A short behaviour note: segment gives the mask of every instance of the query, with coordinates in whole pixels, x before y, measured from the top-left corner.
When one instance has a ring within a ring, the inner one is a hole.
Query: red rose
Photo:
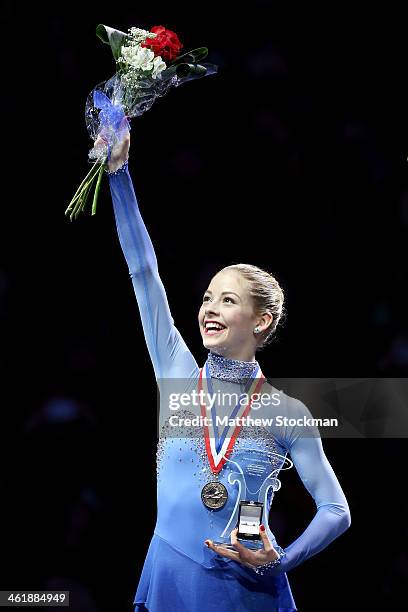
[[[155,26],[151,28],[151,32],[156,34],[156,38],[149,38],[144,42],[140,46],[149,48],[154,52],[155,56],[160,56],[164,59],[172,60],[176,59],[180,51],[183,46],[180,41],[176,33],[161,26]]]

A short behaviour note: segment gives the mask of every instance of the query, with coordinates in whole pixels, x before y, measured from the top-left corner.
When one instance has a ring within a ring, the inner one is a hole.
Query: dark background
[[[336,3],[326,7],[254,0],[242,9],[231,3],[110,3],[57,3],[48,9],[8,2],[3,10],[2,174],[3,184],[0,255],[0,308],[2,405],[0,589],[70,588],[74,610],[121,612],[130,609],[155,521],[156,392],[152,367],[145,347],[135,297],[116,234],[108,186],[105,178],[97,215],[70,223],[63,212],[87,169],[88,138],[83,117],[85,98],[94,86],[114,74],[114,63],[109,49],[95,37],[98,22],[124,30],[161,24],[177,32],[186,50],[205,45],[220,74],[174,89],[145,115],[132,121],[130,167],[141,209],[154,244],[175,322],[200,365],[206,358],[196,320],[201,297],[212,275],[222,266],[239,262],[253,263],[274,272],[285,290],[288,317],[272,345],[258,356],[264,372],[271,377],[395,377],[408,375],[408,346],[406,280],[406,248],[408,221],[407,37],[402,13]],[[406,439],[324,440],[324,447],[349,501],[353,525],[338,541],[288,575],[300,611],[367,607],[372,610],[402,609],[408,571],[405,485]],[[282,475],[283,485],[270,517],[284,547],[300,534],[314,514],[314,505],[294,471]]]

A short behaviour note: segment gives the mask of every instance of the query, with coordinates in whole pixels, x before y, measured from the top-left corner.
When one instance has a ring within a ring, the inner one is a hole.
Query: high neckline
[[[258,361],[252,361],[250,362],[226,358],[210,351],[207,358],[207,361],[210,377],[232,382],[241,382],[251,378],[259,367]]]

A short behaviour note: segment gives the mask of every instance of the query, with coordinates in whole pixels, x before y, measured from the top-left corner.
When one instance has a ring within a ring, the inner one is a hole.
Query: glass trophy
[[[241,449],[232,453],[232,460],[225,455],[226,462],[223,468],[224,476],[227,482],[228,490],[228,496],[232,498],[230,503],[231,511],[226,525],[215,541],[216,544],[229,545],[231,532],[238,524],[240,505],[243,506],[242,501],[247,503],[251,515],[251,509],[262,504],[262,508],[259,514],[259,520],[254,518],[254,523],[246,523],[250,525],[249,531],[254,530],[258,533],[260,523],[268,524],[268,518],[266,512],[269,508],[275,493],[280,489],[281,483],[277,477],[280,471],[291,468],[294,464],[283,455],[274,452],[254,449]],[[262,539],[247,539],[240,536],[239,541],[249,548],[256,549],[263,548]]]

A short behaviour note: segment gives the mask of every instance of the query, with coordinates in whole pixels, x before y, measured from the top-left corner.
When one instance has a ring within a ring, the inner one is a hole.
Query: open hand
[[[254,567],[268,563],[279,558],[279,554],[273,547],[263,525],[261,525],[260,531],[260,535],[264,548],[257,550],[250,549],[241,543],[237,538],[238,528],[235,528],[231,533],[231,543],[235,550],[228,548],[224,545],[220,545],[214,544],[212,540],[206,540],[205,542],[209,548],[220,555],[239,562],[248,567]]]

